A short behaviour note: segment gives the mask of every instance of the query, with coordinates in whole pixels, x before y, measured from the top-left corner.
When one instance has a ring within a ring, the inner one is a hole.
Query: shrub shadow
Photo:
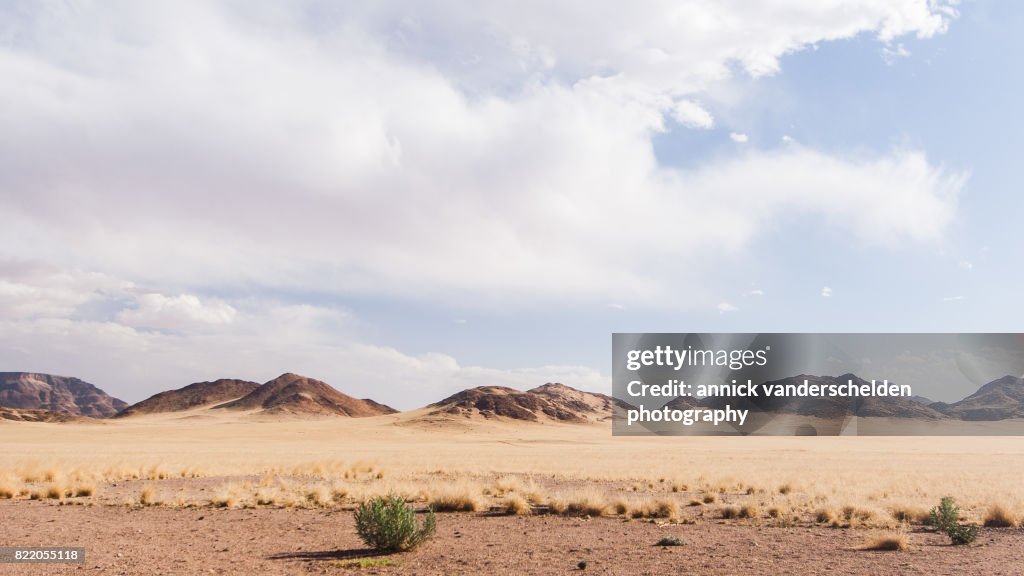
[[[317,560],[322,561],[355,559],[387,556],[387,553],[382,552],[371,549],[347,549],[345,550],[313,551],[307,551],[275,554],[267,557],[272,560]]]

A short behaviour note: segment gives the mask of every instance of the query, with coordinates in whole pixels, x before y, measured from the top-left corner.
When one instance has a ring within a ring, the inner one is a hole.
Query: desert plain
[[[10,564],[0,567],[3,574],[692,574],[879,574],[1024,574],[1024,532],[1016,522],[1024,515],[1024,441],[1012,437],[613,437],[610,423],[517,422],[505,419],[431,418],[424,410],[362,418],[297,418],[199,409],[121,419],[62,423],[0,421],[0,539],[5,546],[73,546],[87,549],[84,564]],[[412,552],[377,556],[354,531],[352,511],[364,498],[398,493],[419,510],[437,509],[437,534]],[[944,496],[955,496],[967,521],[988,525],[971,546],[956,546],[926,525],[927,511]],[[896,539],[908,548],[901,551],[870,550],[879,539]],[[681,546],[656,546],[664,537],[679,538]]]

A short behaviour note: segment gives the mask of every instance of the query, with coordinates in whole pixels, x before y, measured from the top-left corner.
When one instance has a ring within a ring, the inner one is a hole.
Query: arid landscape
[[[402,413],[375,402],[350,398],[324,382],[288,373],[263,385],[224,379],[167,392],[123,410],[120,417],[97,419],[27,409],[6,409],[33,417],[0,420],[4,457],[0,470],[0,504],[4,519],[3,545],[86,547],[88,560],[81,566],[8,565],[4,573],[186,574],[207,573],[539,573],[587,572],[609,574],[710,573],[955,573],[967,564],[973,573],[1020,574],[1012,557],[1024,542],[1018,521],[1024,514],[1020,480],[1024,472],[1024,445],[1016,437],[613,437],[609,421],[615,401],[552,383],[526,392],[497,387],[470,389],[418,410]],[[384,556],[372,553],[355,534],[351,511],[370,496],[399,494],[418,510],[438,510],[438,533],[415,551]],[[955,496],[966,521],[987,525],[971,546],[956,546],[927,526],[927,512],[945,496]],[[904,551],[864,550],[878,540],[895,540]],[[656,546],[665,537],[680,538],[682,546]]]

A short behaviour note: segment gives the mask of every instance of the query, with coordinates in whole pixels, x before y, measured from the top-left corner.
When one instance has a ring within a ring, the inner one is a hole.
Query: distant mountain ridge
[[[369,399],[356,399],[340,392],[322,381],[291,373],[286,373],[259,386],[241,398],[216,406],[215,409],[234,410],[257,410],[266,415],[335,415],[353,417],[365,417],[397,413],[395,409]]]
[[[93,385],[77,378],[27,372],[0,372],[0,419],[39,422],[80,421],[75,417],[94,418],[126,417],[188,410],[205,406],[213,409],[247,411],[270,415],[366,417],[398,413],[394,408],[373,400],[350,397],[319,380],[288,372],[263,384],[237,379],[225,379],[191,384],[179,389],[161,392],[130,406]],[[671,409],[719,408],[727,404],[739,408],[831,418],[849,416],[927,420],[952,419],[971,421],[993,421],[1024,418],[1024,378],[1006,375],[984,385],[971,395],[955,403],[934,402],[922,397],[762,397],[754,399],[736,397],[678,398],[667,403]],[[560,383],[548,383],[525,391],[499,386],[482,386],[463,390],[421,410],[431,417],[470,419],[503,419],[512,421],[580,423],[604,421],[630,407],[625,402],[603,394],[582,391]],[[837,377],[801,375],[774,381],[768,384],[801,384],[805,378],[812,384],[829,385],[853,380],[855,384],[869,384],[857,375],[845,374]]]
[[[0,372],[0,407],[22,410],[41,410],[59,414],[67,414],[97,418],[104,418],[112,416],[127,406],[122,400],[112,397],[94,385],[77,378],[30,372]]]
[[[599,422],[610,418],[619,401],[607,395],[582,391],[559,383],[548,383],[526,391],[500,386],[483,386],[463,390],[427,407],[430,415],[460,417],[467,419],[481,418],[486,419],[503,419],[527,422],[551,421],[567,423]]]
[[[188,410],[206,405],[223,403],[243,397],[247,395],[260,387],[259,383],[235,379],[220,379],[210,382],[198,382],[179,389],[166,391],[156,394],[147,399],[126,408],[118,413],[113,417],[118,418],[146,414],[173,412]]]
[[[1024,418],[1024,378],[1007,375],[984,385],[976,392],[962,400],[951,404],[940,402],[933,403],[929,407],[946,414],[963,420],[976,421],[987,421],[1017,418]]]

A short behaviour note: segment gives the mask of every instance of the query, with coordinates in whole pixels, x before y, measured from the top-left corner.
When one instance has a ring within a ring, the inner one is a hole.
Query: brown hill
[[[398,412],[392,408],[368,399],[357,399],[341,393],[324,382],[292,373],[286,373],[260,386],[242,398],[216,406],[215,409],[240,410],[260,410],[262,414],[275,415],[337,415],[353,417],[366,417]]]
[[[609,419],[619,402],[609,396],[581,391],[562,384],[549,383],[524,392],[502,386],[484,386],[464,390],[429,406],[428,416],[456,416],[470,419],[480,417],[487,419],[496,418],[529,422],[550,421],[573,423],[595,422]]]
[[[933,403],[929,407],[956,418],[975,421],[989,421],[1016,418],[1024,418],[1024,379],[1008,375],[988,383],[981,387],[978,391],[962,400],[951,404],[939,402]]]
[[[219,379],[215,381],[194,383],[179,389],[161,392],[147,399],[126,408],[114,416],[118,418],[139,415],[182,411],[211,404],[219,404],[243,397],[257,389],[260,385],[254,382],[234,379]]]
[[[0,376],[0,407],[12,408],[20,410],[43,410],[51,412],[103,418],[112,416],[127,406],[125,402],[107,395],[104,391],[89,383],[77,378],[66,377],[35,373],[15,372],[2,372]]]

